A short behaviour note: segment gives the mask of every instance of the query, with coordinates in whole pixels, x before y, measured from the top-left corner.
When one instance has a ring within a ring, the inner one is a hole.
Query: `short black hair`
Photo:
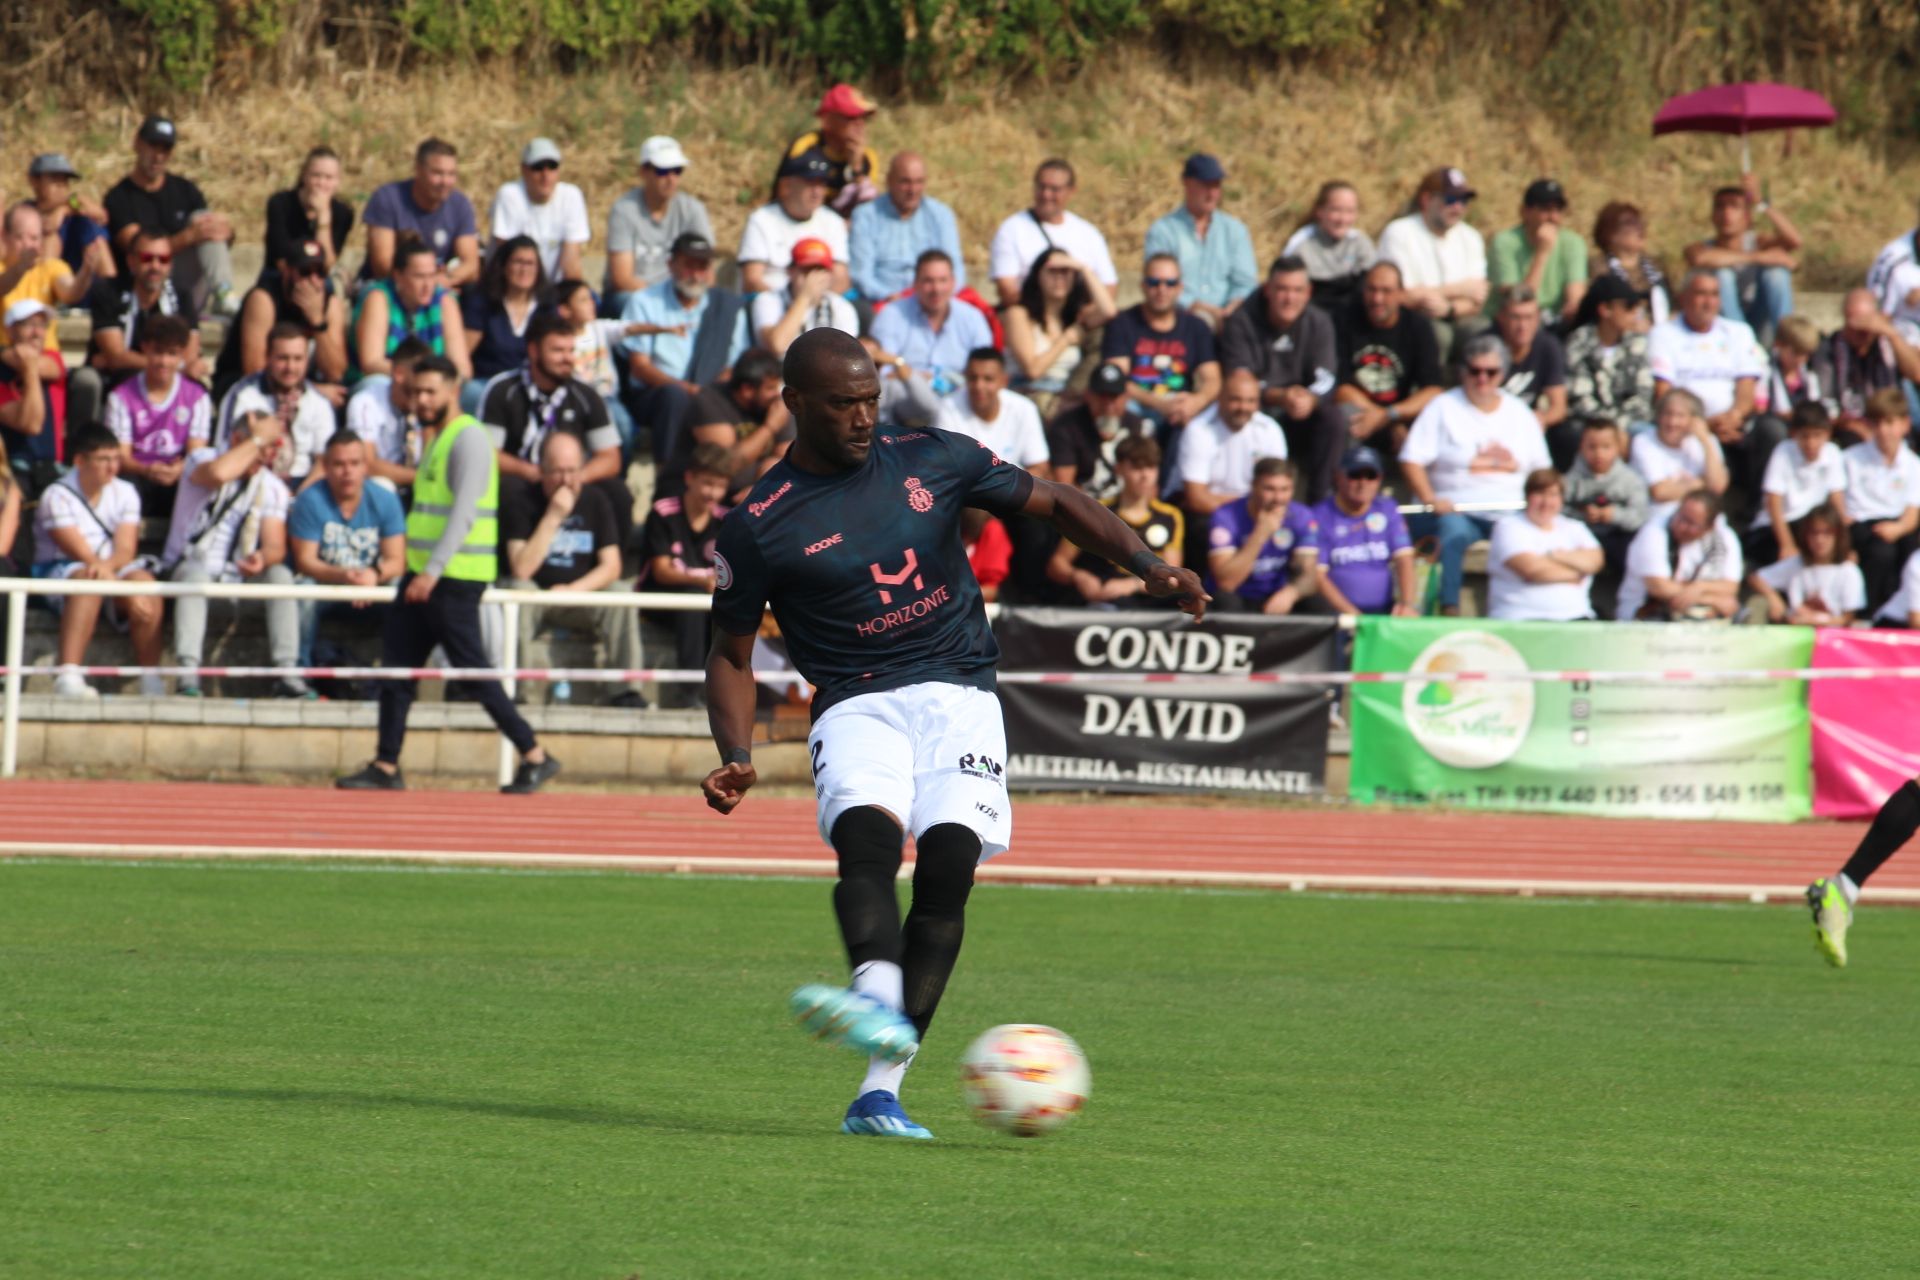
[[[1297,484],[1299,476],[1298,467],[1289,459],[1268,456],[1261,458],[1255,463],[1252,474],[1255,481],[1276,475],[1283,476]]]
[[[435,374],[457,383],[461,376],[457,368],[449,358],[440,354],[429,354],[419,360],[415,367],[414,372],[416,377],[422,374]]]
[[[388,356],[389,366],[405,364],[410,366],[415,365],[424,358],[432,354],[431,347],[423,340],[417,337],[408,337],[399,342]]]
[[[969,351],[965,363],[971,364],[977,361],[995,363],[1003,368],[1007,365],[1005,356],[998,348],[991,346],[980,346]]]
[[[1809,401],[1793,408],[1789,418],[1789,430],[1811,429],[1832,430],[1831,416],[1825,406],[1816,401]]]
[[[452,144],[437,137],[431,136],[421,142],[416,149],[414,160],[416,166],[423,164],[429,159],[439,156],[457,158],[457,150]]]
[[[392,268],[392,273],[397,275],[405,270],[412,259],[423,254],[434,257],[437,263],[438,256],[434,248],[414,233],[407,233],[399,238],[395,246]]]
[[[590,291],[591,287],[585,280],[570,278],[559,281],[553,288],[553,302],[556,307],[569,305],[577,293],[583,290]]]
[[[365,445],[366,441],[352,429],[342,428],[337,430],[327,439],[323,448],[323,455],[337,447],[344,447],[350,445]]]
[[[120,442],[113,432],[101,422],[91,422],[69,434],[67,439],[68,459],[74,460],[91,453],[104,449],[116,451],[120,450]]]
[[[1267,274],[1269,278],[1278,274],[1307,273],[1309,269],[1304,259],[1295,254],[1283,254],[1272,261]]]
[[[781,360],[764,347],[750,347],[738,358],[732,367],[732,378],[735,385],[757,385],[769,379],[780,377],[782,373]]]
[[[537,309],[526,325],[525,344],[530,351],[546,339],[557,334],[563,334],[571,338],[576,332],[571,322],[552,309],[544,307]]]
[[[914,274],[916,278],[923,267],[931,262],[944,262],[951,268],[953,264],[952,257],[944,250],[937,248],[930,248],[919,254],[915,261]]]
[[[710,474],[730,480],[733,472],[731,451],[724,445],[708,442],[696,446],[691,450],[684,472]]]
[[[190,343],[193,331],[185,319],[177,315],[162,315],[142,321],[136,335],[136,347],[143,351],[158,349],[185,349]]]
[[[274,344],[285,341],[299,341],[303,343],[309,341],[310,336],[308,330],[302,326],[293,322],[284,320],[277,322],[271,327],[266,340],[266,346],[270,350]]]

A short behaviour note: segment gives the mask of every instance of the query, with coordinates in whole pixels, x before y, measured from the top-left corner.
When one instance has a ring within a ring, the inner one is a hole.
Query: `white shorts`
[[[825,841],[840,815],[858,806],[876,806],[889,812],[917,837],[941,823],[957,823],[974,831],[982,841],[982,861],[1007,850],[1011,839],[1011,812],[1005,782],[1005,736],[1000,704],[995,693],[941,681],[853,696],[830,707],[813,726],[808,742],[816,788],[818,828]]]

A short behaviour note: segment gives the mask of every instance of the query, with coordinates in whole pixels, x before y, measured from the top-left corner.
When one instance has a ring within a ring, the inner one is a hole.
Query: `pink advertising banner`
[[[1815,815],[1830,818],[1870,818],[1901,782],[1920,775],[1920,680],[1892,679],[1837,679],[1808,681]],[[1891,630],[1819,629],[1811,659],[1814,668],[1920,666],[1920,633]]]

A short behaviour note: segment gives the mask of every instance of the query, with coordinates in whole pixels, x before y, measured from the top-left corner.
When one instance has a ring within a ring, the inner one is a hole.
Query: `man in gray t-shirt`
[[[649,137],[640,148],[640,184],[621,195],[612,206],[608,235],[608,264],[603,286],[602,315],[619,316],[628,295],[665,280],[670,247],[678,236],[691,231],[710,241],[713,237],[712,226],[703,202],[678,190],[688,160],[676,139],[664,136]]]

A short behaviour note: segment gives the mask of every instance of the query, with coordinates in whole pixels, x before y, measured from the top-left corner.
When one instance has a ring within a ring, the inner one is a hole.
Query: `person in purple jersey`
[[[1333,492],[1314,508],[1319,553],[1316,569],[1321,601],[1330,612],[1351,615],[1366,613],[1407,617],[1418,615],[1417,586],[1411,538],[1396,502],[1381,493],[1384,464],[1378,452],[1365,445],[1350,448],[1342,458]]]
[[[1317,530],[1311,507],[1292,502],[1298,473],[1290,460],[1263,457],[1254,465],[1252,490],[1245,496],[1214,511],[1208,535],[1208,586],[1216,595],[1216,610],[1231,612],[1291,613],[1301,600],[1316,593]]]
[[[1046,520],[1066,538],[1140,575],[1150,596],[1175,597],[1198,621],[1209,601],[1196,574],[1161,561],[1115,514],[1075,487],[1038,478],[964,435],[933,428],[879,434],[880,379],[864,346],[838,329],[818,328],[798,336],[784,357],[784,400],[797,426],[793,446],[721,523],[714,557],[713,641],[705,673],[710,725],[723,762],[701,784],[708,805],[729,814],[757,781],[750,754],[757,688],[750,659],[765,607],[771,605],[795,668],[816,687],[809,740],[820,833],[839,855],[834,907],[853,974],[850,988],[809,985],[794,993],[792,1008],[809,1030],[870,1056],[866,1077],[841,1126],[849,1134],[903,1138],[933,1136],[908,1118],[897,1100],[901,1080],[930,1023],[961,949],[965,908],[978,862],[1009,847],[1011,816],[1004,776],[1006,749],[994,669],[999,656],[959,532],[965,508]],[[895,894],[905,829],[916,837],[912,906],[902,923]]]

